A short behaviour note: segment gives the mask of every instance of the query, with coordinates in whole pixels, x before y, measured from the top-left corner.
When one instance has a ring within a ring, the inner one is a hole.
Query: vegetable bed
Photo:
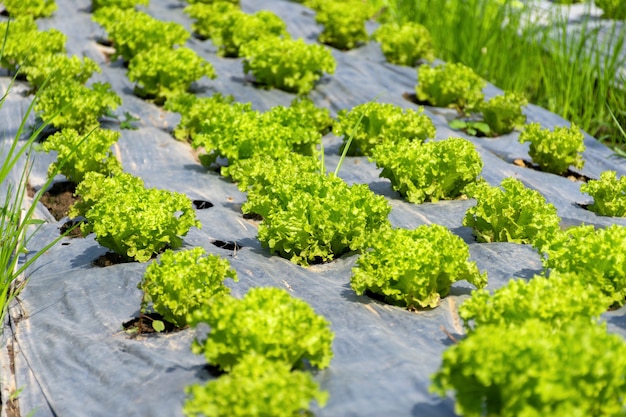
[[[240,299],[253,287],[277,287],[304,301],[331,323],[333,357],[328,368],[313,372],[313,377],[329,395],[325,408],[311,403],[315,416],[455,416],[453,396],[442,399],[429,391],[431,376],[440,368],[443,352],[465,334],[457,309],[475,287],[463,281],[452,284],[450,292],[435,308],[410,311],[355,293],[349,283],[358,255],[350,252],[331,262],[303,267],[268,252],[257,239],[258,221],[242,216],[241,207],[247,198],[234,184],[200,164],[194,149],[171,135],[181,116],[138,98],[121,62],[108,63],[104,47],[97,42],[106,32],[91,19],[89,0],[56,0],[59,11],[51,18],[39,21],[42,28],[55,28],[68,35],[67,53],[91,58],[103,68],[92,80],[108,82],[123,101],[116,113],[137,116],[136,130],[123,130],[114,150],[125,171],[141,178],[146,186],[183,193],[192,200],[211,202],[195,209],[202,228],[191,228],[183,240],[183,248],[199,247],[228,259],[239,280],[226,282],[232,295]],[[5,389],[19,389],[19,412],[39,416],[180,416],[185,398],[185,387],[218,378],[202,356],[191,352],[192,341],[207,334],[206,326],[169,333],[129,335],[122,326],[139,315],[143,294],[137,287],[148,264],[132,262],[99,267],[92,263],[108,251],[90,235],[82,239],[65,239],[39,258],[26,273],[31,278],[12,309],[3,334],[0,379]],[[462,226],[465,213],[476,201],[467,199],[412,204],[395,191],[388,179],[378,177],[381,170],[365,156],[348,156],[337,174],[349,184],[367,184],[372,191],[385,197],[392,208],[389,218],[392,226],[411,229],[427,224],[444,225],[469,245],[470,258],[488,277],[487,290],[499,289],[512,278],[526,280],[543,271],[540,257],[530,244],[476,242],[470,227]],[[424,106],[424,113],[434,121],[438,141],[458,136],[473,142],[483,162],[482,176],[490,185],[499,185],[506,177],[514,177],[541,194],[556,207],[563,228],[584,223],[597,226],[626,225],[626,218],[602,217],[584,208],[593,200],[580,191],[580,181],[520,166],[518,160],[530,161],[528,144],[520,144],[518,131],[495,138],[476,138],[447,127],[456,114],[456,110]],[[334,75],[325,74],[308,95],[318,107],[331,109],[331,116],[373,100],[415,110],[419,107],[403,97],[415,91],[416,69],[388,64],[378,44],[371,42],[350,51],[330,50],[337,63]],[[201,78],[192,89],[197,96],[208,97],[220,92],[263,112],[277,105],[288,106],[296,95],[278,89],[259,89],[243,71],[242,58],[224,58],[211,42],[192,38],[185,44],[213,65],[217,78]],[[291,36],[313,44],[321,31],[311,10],[299,4],[280,0],[241,0],[242,9],[247,13],[270,9],[284,21]],[[626,161],[586,134],[583,168],[574,170],[578,175],[597,179],[607,169],[626,176]],[[31,99],[21,93],[28,88],[18,81],[0,114],[5,136],[10,139]],[[179,22],[191,31],[191,22],[177,0],[154,0],[146,10],[157,19]],[[48,221],[29,245],[35,251],[57,236],[61,225],[42,206],[37,213]],[[536,122],[545,128],[568,125],[564,119],[531,104],[525,108],[527,123]],[[323,139],[327,171],[334,172],[343,140],[329,132]],[[37,155],[30,184],[41,188],[54,156],[42,153]],[[603,313],[610,331],[626,337],[626,308]],[[105,117],[101,126],[119,131],[119,122]],[[487,99],[502,93],[490,84],[483,90]],[[4,74],[0,81],[4,92],[11,79]]]

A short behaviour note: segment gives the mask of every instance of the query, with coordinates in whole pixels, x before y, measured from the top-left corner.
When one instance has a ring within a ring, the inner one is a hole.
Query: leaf
[[[453,129],[460,130],[461,130],[465,129],[468,125],[467,121],[456,119],[449,122],[449,127]]]
[[[157,332],[161,332],[165,330],[165,326],[162,320],[153,320],[152,322],[152,326],[155,331]]]

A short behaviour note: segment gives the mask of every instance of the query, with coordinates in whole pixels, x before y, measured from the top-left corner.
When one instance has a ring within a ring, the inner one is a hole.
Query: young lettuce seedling
[[[550,324],[556,331],[575,319],[585,317],[589,319],[589,325],[612,305],[611,299],[603,293],[597,284],[587,274],[581,274],[552,271],[548,277],[538,275],[529,280],[519,279],[512,279],[504,286],[491,293],[484,289],[473,291],[471,297],[459,307],[459,315],[463,320],[466,328],[469,332],[484,325],[497,325],[503,327],[517,326],[530,319],[537,319]]]
[[[601,289],[618,306],[624,305],[626,294],[626,261],[621,250],[626,244],[626,226],[612,225],[606,228],[596,230],[592,225],[582,225],[573,227],[558,235],[549,246],[543,259],[544,268],[565,273],[575,273],[588,278],[593,285]]]
[[[525,97],[512,92],[507,91],[502,95],[496,96],[487,101],[483,102],[479,107],[483,120],[488,126],[491,134],[495,136],[502,135],[512,132],[516,128],[524,124],[526,120],[526,116],[522,112],[522,107],[526,106],[528,102]]]
[[[366,20],[371,16],[372,12],[367,2],[349,0],[351,1],[341,1],[325,2],[318,9],[316,15],[316,22],[324,26],[323,30],[320,34],[318,40],[322,43],[329,45],[342,50],[348,50],[368,41],[369,37],[365,25]]]
[[[386,143],[375,148],[372,157],[378,167],[383,169],[379,175],[390,180],[393,188],[412,203],[419,204],[427,201],[434,202],[444,199],[453,199],[462,195],[466,186],[471,183],[475,183],[483,168],[483,163],[479,153],[470,141],[460,138],[452,138],[442,141],[432,141],[424,143],[404,141],[396,143]]]
[[[121,172],[108,176],[89,171],[75,192],[83,199],[72,207],[69,216],[73,218],[82,214],[88,221],[80,228],[84,235],[95,232],[96,239],[101,245],[110,249],[127,259],[145,263],[155,254],[167,248],[179,248],[182,244],[182,238],[192,226],[200,228],[201,224],[196,218],[191,201],[185,195],[155,188],[146,189],[142,180],[127,173]]]
[[[413,230],[384,228],[371,237],[368,250],[360,255],[352,272],[351,285],[357,294],[370,293],[383,297],[386,302],[411,309],[422,308],[434,308],[439,305],[440,299],[449,293],[452,283],[461,280],[466,280],[478,288],[484,287],[488,281],[486,273],[480,274],[475,263],[469,261],[469,248],[461,238],[451,233],[446,227],[438,225],[424,225]]]
[[[580,188],[581,192],[586,193],[594,198],[593,204],[589,205],[588,209],[602,216],[626,217],[626,176],[621,176],[618,180],[616,171],[606,171],[602,172],[599,180],[591,180],[585,184],[583,183]]]
[[[456,400],[456,413],[465,416],[540,416],[567,417],[572,415],[607,417],[619,415],[623,411],[626,381],[615,375],[623,375],[626,371],[626,344],[621,336],[607,332],[606,324],[591,323],[588,317],[566,321],[558,332],[554,330],[552,323],[533,318],[509,327],[488,324],[480,326],[463,340],[444,351],[441,367],[433,377],[431,391],[445,397],[450,389],[454,391]]]
[[[14,18],[24,16],[28,16],[33,18],[48,17],[52,15],[56,10],[57,6],[54,0],[3,0],[3,4],[10,17]]]
[[[355,184],[350,186],[334,174],[322,175],[316,172],[294,172],[286,171],[280,180],[272,184],[270,191],[251,188],[248,192],[248,200],[242,207],[243,213],[254,213],[263,216],[263,221],[258,228],[258,238],[264,247],[295,263],[306,266],[311,262],[328,262],[350,251],[363,249],[370,234],[381,227],[388,225],[388,217],[391,207],[384,197],[375,195],[366,184]]]
[[[270,360],[257,353],[253,352],[244,356],[238,364],[227,374],[204,385],[197,384],[186,387],[186,392],[189,396],[183,408],[183,413],[188,417],[200,417],[205,416],[224,417],[281,416],[289,417],[307,415],[312,400],[316,400],[320,407],[324,406],[328,398],[328,392],[320,390],[318,385],[309,373],[297,370],[293,371],[288,363]]]
[[[468,113],[478,108],[484,97],[482,90],[487,82],[474,72],[471,68],[459,63],[448,63],[435,67],[431,67],[428,65],[422,65],[417,69],[418,75],[418,83],[416,87],[416,95],[419,100],[438,107],[454,107],[460,111]]]
[[[65,129],[47,138],[41,147],[43,151],[48,152],[53,151],[57,152],[57,161],[51,164],[48,171],[49,177],[59,172],[66,176],[68,180],[77,184],[83,181],[87,172],[96,172],[107,176],[122,170],[121,164],[114,156],[110,148],[119,138],[119,132],[102,129],[97,129],[91,132],[86,136],[73,129]],[[63,165],[59,166],[59,161],[63,161]]]
[[[388,104],[369,102],[354,107],[350,110],[343,110],[339,111],[333,132],[336,136],[343,138],[343,147],[345,147],[348,140],[352,136],[352,142],[346,155],[371,155],[376,146],[386,142],[395,143],[406,140],[422,142],[429,138],[433,138],[436,133],[436,129],[431,119],[423,113],[423,107],[415,111]]]
[[[138,286],[144,293],[142,304],[143,312],[151,302],[154,311],[162,315],[164,320],[180,328],[187,326],[187,318],[192,312],[208,303],[214,296],[230,295],[230,289],[224,285],[224,280],[229,277],[234,281],[238,281],[237,274],[226,259],[213,255],[207,255],[204,249],[199,246],[192,249],[175,252],[167,249],[160,257],[159,262],[153,262],[147,268],[142,281]]]
[[[521,181],[510,177],[503,180],[500,187],[493,187],[484,181],[468,185],[465,189],[466,194],[477,201],[476,205],[468,209],[463,220],[463,225],[472,227],[474,234],[479,242],[513,242],[533,245],[540,253],[544,252],[560,231],[560,219],[554,206],[546,202],[545,198],[538,192],[525,187]]]
[[[114,7],[120,9],[132,9],[139,5],[148,6],[150,0],[91,0],[91,11],[92,13],[99,9],[107,7]]]
[[[107,7],[97,10],[93,15],[93,20],[100,24],[108,32],[108,36],[116,49],[112,57],[113,61],[121,56],[127,63],[140,52],[148,51],[157,46],[168,48],[172,48],[176,45],[184,45],[191,34],[180,24],[173,22],[163,22],[152,17],[146,13],[132,9],[121,9],[114,7]]]
[[[44,121],[59,129],[67,128],[74,129],[82,133],[87,132],[99,123],[98,119],[121,104],[121,98],[113,91],[108,83],[94,83],[89,87],[73,80],[66,80],[62,82],[58,82],[47,86],[37,100],[35,108],[38,116]]]
[[[196,54],[191,48],[181,47],[174,49],[160,46],[156,46],[148,50],[142,51],[133,57],[129,64],[127,76],[132,81],[136,82],[135,92],[138,96],[149,99],[153,99],[155,103],[162,104],[168,99],[187,92],[193,82],[204,76],[212,79],[216,78],[215,70],[211,64]]]
[[[204,354],[209,364],[216,365],[226,371],[230,371],[248,355],[254,353],[261,355],[269,360],[287,364],[291,368],[301,368],[306,361],[312,365],[321,369],[328,367],[333,356],[331,347],[334,334],[330,328],[330,323],[323,317],[315,313],[312,307],[304,301],[293,297],[283,289],[267,287],[263,288],[252,288],[241,300],[228,296],[214,297],[207,303],[190,313],[187,322],[193,326],[202,323],[208,324],[211,330],[206,337],[194,340],[192,347],[193,353]]]
[[[581,154],[585,149],[584,140],[584,136],[581,130],[574,124],[569,127],[556,127],[552,133],[549,129],[543,129],[539,123],[531,123],[526,126],[519,138],[520,143],[531,142],[529,154],[533,162],[539,165],[542,170],[559,175],[564,174],[571,165],[580,169],[584,166],[584,161]]]
[[[302,39],[294,40],[275,37],[268,37],[249,42],[241,46],[239,54],[245,58],[243,62],[245,74],[252,73],[258,83],[296,93],[300,95],[306,95],[314,86],[316,81],[325,73],[333,74],[337,65],[329,49],[320,45],[305,43]]]
[[[407,22],[401,25],[395,22],[388,22],[380,25],[378,29],[373,33],[372,38],[381,44],[382,50],[388,62],[399,65],[414,66],[421,58],[429,62],[434,60],[434,50],[430,33],[426,27],[414,22]]]
[[[15,72],[19,68],[25,65],[35,65],[39,58],[50,54],[58,53],[65,54],[65,45],[67,37],[61,32],[55,29],[51,29],[47,31],[39,31],[37,25],[32,17],[26,16],[7,22],[0,23],[0,34],[5,34],[3,50],[0,60],[0,65],[10,71]]]

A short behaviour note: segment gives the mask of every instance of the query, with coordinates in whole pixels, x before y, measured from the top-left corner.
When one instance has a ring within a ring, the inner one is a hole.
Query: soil
[[[587,182],[590,180],[594,179],[579,173],[577,173],[569,169],[565,173],[560,175],[561,176],[575,182]],[[529,161],[521,159],[515,159],[512,163],[518,166],[527,168],[543,172],[539,166]]]
[[[6,402],[2,401],[2,405],[7,417],[19,417],[21,416],[18,398],[18,396],[12,397],[14,398],[9,398]],[[15,374],[15,353],[13,347],[13,345],[9,343],[7,346],[7,351],[9,358],[10,364],[9,364],[11,375],[14,376]]]
[[[70,207],[79,199],[75,195],[76,187],[75,183],[66,181],[53,184],[51,188],[42,195],[40,202],[47,208],[50,213],[57,221],[62,219],[68,215]],[[29,196],[34,196],[34,190],[29,184]]]
[[[81,229],[81,224],[85,222],[80,221],[70,220],[63,224],[60,228],[60,234],[64,234],[67,233],[67,237],[72,238],[82,238],[83,236]],[[69,233],[66,232],[68,232],[69,229]]]
[[[104,267],[111,266],[113,265],[134,262],[127,259],[116,253],[111,252],[107,252],[107,253],[99,257],[93,261],[93,266]]]
[[[432,106],[432,104],[431,103],[427,101],[423,101],[418,99],[416,94],[414,93],[406,92],[402,94],[403,98],[413,103],[424,106]]]

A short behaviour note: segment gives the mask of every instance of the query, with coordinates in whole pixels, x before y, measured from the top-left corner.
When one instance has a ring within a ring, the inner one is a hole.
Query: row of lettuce
[[[483,410],[500,415],[544,414],[555,415],[616,415],[623,407],[624,342],[597,323],[597,317],[611,305],[622,305],[626,294],[625,263],[613,248],[626,240],[624,229],[618,226],[597,230],[585,225],[562,231],[556,209],[539,194],[511,177],[496,188],[479,179],[483,161],[472,143],[459,137],[434,142],[435,127],[422,111],[404,110],[391,105],[368,103],[339,113],[336,120],[304,98],[295,99],[291,107],[275,107],[266,112],[253,111],[251,106],[220,95],[202,99],[185,93],[192,81],[172,87],[172,78],[155,65],[150,82],[132,76],[144,56],[167,56],[162,44],[177,52],[187,38],[180,32],[171,44],[162,38],[178,31],[135,10],[101,9],[94,18],[106,28],[118,55],[128,62],[128,78],[138,82],[138,93],[182,114],[174,135],[204,150],[200,160],[207,168],[224,159],[229,163],[220,171],[248,195],[242,211],[262,217],[257,237],[266,248],[301,265],[332,260],[353,250],[360,253],[350,282],[357,294],[370,293],[390,303],[411,309],[437,306],[455,281],[464,279],[482,289],[488,280],[469,259],[468,245],[442,225],[423,226],[410,230],[392,228],[388,220],[390,204],[361,183],[349,186],[335,174],[326,174],[318,144],[329,129],[344,139],[344,152],[369,156],[399,193],[415,203],[468,196],[477,200],[463,218],[480,242],[506,241],[532,244],[542,256],[549,278],[538,276],[529,281],[514,281],[492,294],[480,289],[460,308],[469,336],[445,352],[441,370],[434,377],[434,389],[442,395],[454,388],[458,410],[462,415],[482,415]],[[230,297],[222,280],[237,277],[225,261],[197,250],[162,253],[160,262],[150,264],[140,286],[145,293],[144,302],[177,326],[208,324],[211,330],[206,339],[194,342],[194,350],[228,373],[203,386],[192,386],[184,411],[189,415],[254,415],[250,408],[259,406],[241,400],[261,396],[271,415],[289,415],[307,408],[312,397],[324,404],[327,394],[320,392],[308,373],[297,370],[309,365],[325,368],[330,363],[332,334],[328,323],[304,303],[277,289],[253,289],[241,300]],[[186,196],[145,187],[140,179],[124,173],[107,150],[112,143],[101,130],[86,122],[81,130],[63,130],[59,148],[79,151],[82,144],[89,145],[66,174],[71,180],[70,169],[83,172],[74,176],[82,201],[73,208],[71,217],[85,216],[84,233],[94,231],[98,242],[130,259],[144,262],[166,248],[178,248],[190,227],[201,227]],[[549,131],[531,123],[520,135],[520,141],[531,141],[531,158],[547,172],[562,173],[571,165],[582,167],[583,135],[574,127]],[[480,107],[483,84],[475,80],[454,94],[443,79],[428,91],[430,73],[422,66],[416,94],[447,97],[436,105],[453,105],[463,111]],[[580,188],[594,197],[594,207],[606,215],[624,215],[624,181],[610,172]],[[216,7],[232,10],[232,5],[197,3],[189,10]],[[511,130],[520,123],[522,101],[517,102],[514,113]],[[136,24],[148,32],[119,35]],[[104,152],[85,165],[94,146]],[[205,75],[214,76],[208,64],[198,61]],[[133,38],[155,43],[135,48]],[[29,66],[14,60],[15,69]],[[242,329],[235,323],[255,323]],[[450,64],[434,69],[443,73]],[[129,199],[120,205],[120,194]]]

